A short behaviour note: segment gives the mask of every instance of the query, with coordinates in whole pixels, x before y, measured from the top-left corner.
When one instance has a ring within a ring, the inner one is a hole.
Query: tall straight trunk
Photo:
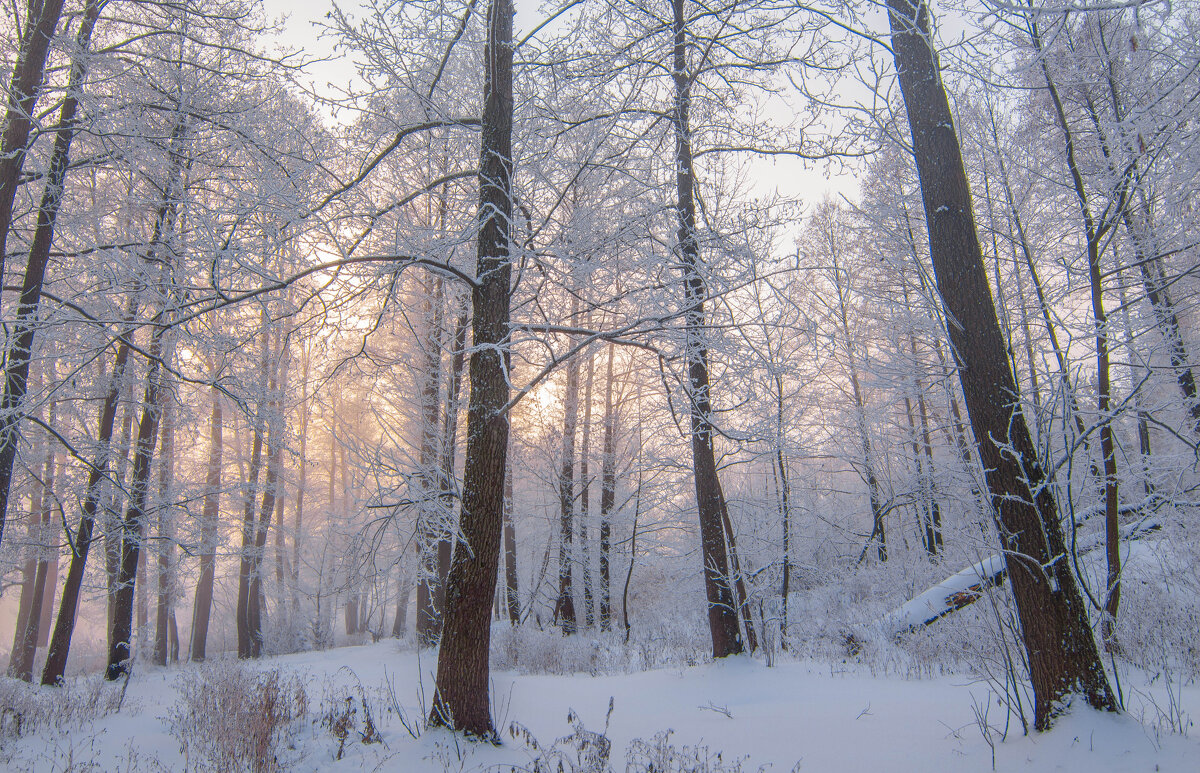
[[[714,658],[741,653],[744,649],[739,630],[737,608],[731,583],[723,523],[727,518],[727,508],[715,462],[704,301],[708,293],[696,234],[695,189],[697,184],[693,164],[690,121],[692,75],[687,62],[688,40],[683,0],[671,0],[673,13],[673,78],[675,87],[672,120],[675,132],[676,210],[678,222],[677,248],[684,281],[685,307],[685,353],[687,365],[687,393],[690,406],[694,480],[698,510],[709,625]]]
[[[258,406],[255,413],[250,459],[243,497],[243,509],[241,550],[238,579],[238,592],[235,610],[239,659],[252,657],[250,606],[253,554],[256,538],[256,505],[262,464],[265,416],[269,381],[269,360],[270,354],[269,335],[265,312],[262,326],[258,384],[259,390]],[[334,486],[331,480],[331,493]]]
[[[932,558],[940,553],[943,545],[940,506],[937,500],[934,482],[936,478],[929,426],[928,410],[920,372],[921,366],[915,332],[910,328],[908,338],[913,367],[912,387],[918,410],[920,423],[919,442],[907,396],[906,401],[909,417],[910,430],[913,434],[914,456],[919,474],[918,482],[924,515],[924,534],[923,541],[928,555]],[[906,307],[908,306],[909,288],[905,287],[904,294]],[[1006,348],[1011,352],[1010,333],[1006,338]],[[1001,283],[998,266],[996,272],[997,287]]]
[[[392,629],[392,637],[401,638],[406,634],[407,626],[407,615],[412,587],[410,572],[406,570],[401,572],[397,597],[397,606]]]
[[[263,610],[265,598],[262,588],[263,570],[269,526],[276,510],[282,454],[285,444],[285,419],[282,412],[283,398],[287,388],[287,375],[289,364],[282,331],[277,331],[274,362],[269,380],[266,424],[267,428],[266,444],[267,450],[266,478],[255,534],[251,560],[247,605],[248,655],[255,658],[262,656],[263,640]]]
[[[439,636],[446,606],[447,581],[455,546],[454,538],[455,528],[453,516],[456,469],[457,432],[461,401],[460,397],[465,361],[466,338],[468,317],[465,307],[456,321],[453,351],[450,360],[449,381],[446,400],[446,408],[443,416],[441,473],[438,480],[441,487],[440,512],[445,522],[437,547],[437,582],[434,588],[434,604],[439,613]]]
[[[437,553],[439,544],[444,540],[447,527],[442,512],[442,498],[439,477],[443,473],[438,443],[441,439],[440,407],[444,308],[443,285],[441,280],[427,274],[425,278],[421,305],[426,330],[421,342],[421,364],[420,421],[421,432],[416,480],[419,484],[417,522],[417,545],[419,564],[417,626],[418,643],[423,646],[434,646],[440,635],[441,609],[436,602],[440,576]]]
[[[476,279],[472,292],[474,350],[469,361],[471,382],[461,519],[465,549],[455,550],[449,573],[442,645],[439,652],[435,697],[429,720],[431,725],[443,725],[478,738],[496,739],[489,708],[489,613],[495,588],[503,514],[503,491],[509,428],[508,415],[502,411],[509,398],[507,375],[509,334],[511,265],[510,250],[513,94],[512,0],[490,0],[488,9],[480,170],[480,195]]]
[[[863,560],[872,540],[877,540],[877,557],[882,563],[888,560],[887,538],[880,489],[875,469],[874,457],[867,425],[865,399],[860,381],[853,338],[848,324],[848,289],[843,284],[843,271],[839,265],[835,253],[832,264],[838,297],[838,312],[842,335],[845,339],[847,366],[851,383],[856,423],[860,438],[862,461],[872,517],[872,531],[859,557],[859,562]],[[836,251],[836,245],[831,242],[830,247]]]
[[[157,511],[158,536],[157,557],[157,595],[155,609],[155,631],[153,661],[156,665],[166,666],[170,655],[170,631],[173,606],[174,565],[173,482],[174,450],[174,429],[172,403],[167,400],[161,420],[161,429],[159,471],[159,499]]]
[[[561,624],[564,635],[574,634],[577,629],[577,616],[574,601],[574,584],[573,580],[575,516],[576,499],[574,479],[579,400],[579,380],[580,364],[577,356],[567,363],[564,397],[563,431],[558,480],[558,487],[560,510],[558,567],[558,595],[554,613],[555,622]],[[578,298],[572,298],[570,321],[575,325],[578,312]]]
[[[615,504],[616,482],[616,417],[614,411],[614,366],[615,344],[609,343],[606,367],[602,448],[599,541],[599,621],[601,629],[605,631],[611,630],[611,518]]]
[[[130,378],[123,384],[120,398],[123,414],[119,439],[116,448],[116,463],[109,497],[103,513],[102,526],[104,534],[107,624],[110,629],[113,621],[121,537],[119,525],[121,511],[124,501],[122,497],[126,489],[126,480],[130,459],[130,448],[133,441],[133,422],[137,407],[133,399],[134,381]],[[131,341],[134,332],[130,331]]]
[[[595,627],[595,605],[591,569],[591,549],[589,535],[590,513],[590,488],[589,465],[591,427],[592,421],[592,395],[594,384],[594,363],[590,350],[586,357],[586,373],[583,396],[583,424],[579,460],[579,527],[581,582],[584,601],[585,623],[588,628]],[[585,317],[584,328],[590,327],[591,318],[590,313]]]
[[[291,594],[290,602],[293,618],[299,614],[299,593],[301,549],[304,534],[303,529],[304,508],[308,481],[307,450],[307,439],[311,415],[309,402],[308,385],[311,363],[311,352],[305,350],[302,372],[301,396],[300,443],[298,459],[299,475],[296,497],[290,583]]]
[[[1036,453],[1019,404],[1016,384],[1004,349],[974,223],[970,193],[950,109],[931,42],[930,15],[925,0],[888,0],[889,18],[898,79],[907,111],[921,186],[933,266],[947,318],[953,321],[948,327],[970,420],[987,478],[1021,626],[1034,693],[1035,729],[1048,729],[1070,695],[1080,693],[1093,708],[1117,710],[1066,551],[1056,503]]]
[[[22,567],[20,584],[21,588],[15,625],[13,643],[7,672],[10,677],[21,678],[22,667],[27,658],[24,652],[25,630],[29,621],[39,560],[40,548],[44,541],[44,530],[41,524],[43,490],[40,485],[33,485],[31,493],[26,525],[27,544],[26,551],[27,557]],[[35,379],[40,383],[41,368],[33,370]],[[33,656],[29,655],[28,660],[32,664]]]
[[[67,95],[61,106],[57,125],[54,130],[55,140],[37,219],[35,234],[29,251],[15,320],[6,359],[4,392],[0,402],[0,542],[2,538],[12,480],[12,473],[20,439],[23,404],[26,392],[29,369],[39,323],[37,319],[45,273],[48,265],[57,217],[64,192],[72,142],[77,130],[76,118],[78,101],[86,75],[86,58],[95,24],[100,12],[101,0],[88,0],[84,18],[76,35],[75,51],[68,80]],[[49,4],[57,0],[45,0]]]
[[[28,623],[38,562],[36,555],[36,547],[41,529],[37,519],[41,509],[37,494],[35,494],[30,509],[28,525],[29,557],[24,563],[21,570],[21,592],[18,603],[18,612],[15,623],[13,643],[7,673],[9,677],[20,678],[21,666],[25,659],[22,649],[25,638],[25,629]]]
[[[54,35],[61,15],[63,0],[29,0],[29,6],[20,40],[20,47],[9,85],[3,135],[0,141],[0,281],[5,275],[7,242],[12,223],[15,195],[20,183],[31,132],[35,107],[41,93],[50,42]]]
[[[926,536],[930,537],[932,548],[931,555],[941,554],[943,547],[942,523],[940,505],[936,495],[934,461],[929,426],[928,409],[920,379],[916,382],[918,411],[921,427],[921,442],[925,457],[925,472],[924,485],[930,510],[930,533]]]
[[[50,527],[55,469],[55,458],[53,440],[48,438],[42,476],[33,499],[36,504],[37,541],[34,548],[39,554],[33,575],[28,604],[23,625],[18,624],[19,645],[15,645],[10,660],[9,675],[25,681],[32,681],[33,668],[39,640],[42,636],[43,615],[47,592],[49,561],[46,554],[52,549],[46,543],[52,532]],[[56,405],[52,403],[49,410],[48,426],[55,426]],[[31,507],[31,517],[36,513]],[[49,593],[54,593],[51,585]]]
[[[515,626],[520,622],[520,603],[518,589],[517,552],[514,518],[514,488],[512,464],[507,464],[505,477],[504,524],[503,542],[504,548],[505,582],[505,608],[509,622]],[[511,442],[510,444],[510,460],[511,458]]]
[[[129,505],[121,524],[122,538],[116,590],[114,597],[114,616],[110,630],[108,663],[105,674],[107,680],[115,680],[128,673],[131,666],[131,643],[135,578],[140,555],[151,470],[158,427],[164,401],[162,356],[164,351],[163,338],[168,329],[166,318],[169,313],[161,312],[154,321],[148,351],[150,361],[138,430],[130,488]]]
[[[75,624],[83,579],[94,531],[96,517],[104,491],[103,484],[108,475],[113,430],[117,408],[131,348],[132,326],[127,325],[119,340],[112,370],[99,415],[97,437],[98,450],[90,465],[80,521],[71,545],[72,555],[63,589],[53,635],[50,642],[42,678],[42,685],[55,685],[60,683],[64,674]],[[131,320],[136,314],[136,302],[131,298],[125,319]]]
[[[222,482],[223,440],[223,418],[220,391],[215,384],[211,388],[212,401],[209,438],[209,454],[207,464],[201,526],[200,570],[195,593],[191,642],[191,660],[198,662],[206,660],[206,644],[212,606],[220,509],[220,494]]]
[[[1120,216],[1132,243],[1147,298],[1151,304],[1157,325],[1168,347],[1170,361],[1195,433],[1200,433],[1200,402],[1190,361],[1180,331],[1177,313],[1168,291],[1152,220],[1152,210],[1139,158],[1120,162],[1125,168],[1118,168],[1106,130],[1092,97],[1087,95],[1088,114],[1100,140],[1101,149],[1113,178],[1122,178],[1131,188],[1119,203]],[[1122,134],[1128,131],[1124,126],[1128,116],[1120,101],[1113,63],[1106,61],[1108,93],[1111,101],[1113,123]],[[1099,31],[1103,41],[1104,27],[1100,26]]]
[[[1100,263],[1102,244],[1111,222],[1097,221],[1092,212],[1082,174],[1075,155],[1075,141],[1056,85],[1051,76],[1044,54],[1039,27],[1036,20],[1030,18],[1029,33],[1040,58],[1040,66],[1064,140],[1066,161],[1083,223],[1088,263],[1088,275],[1092,306],[1097,367],[1097,407],[1104,485],[1107,585],[1101,629],[1105,648],[1111,650],[1116,646],[1114,627],[1120,598],[1119,499],[1115,445],[1110,411],[1111,395],[1111,371],[1108,340],[1108,323],[1103,301],[1102,271]],[[1121,210],[1126,209],[1122,193]]]

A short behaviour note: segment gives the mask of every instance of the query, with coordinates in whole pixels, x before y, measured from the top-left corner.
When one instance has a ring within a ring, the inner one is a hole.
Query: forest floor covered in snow
[[[1006,715],[987,684],[959,676],[908,678],[851,662],[790,661],[781,654],[772,665],[749,657],[630,673],[557,675],[493,671],[493,715],[503,740],[500,746],[466,742],[445,731],[420,731],[436,665],[435,654],[389,640],[373,644],[267,658],[251,665],[228,660],[165,669],[138,667],[128,685],[100,683],[98,675],[78,677],[64,690],[28,687],[8,679],[0,686],[6,709],[0,743],[0,768],[16,771],[160,771],[252,769],[238,755],[266,756],[287,771],[558,771],[590,771],[581,760],[609,740],[611,769],[729,773],[733,771],[1084,771],[1088,773],[1198,770],[1200,741],[1169,731],[1166,715],[1200,705],[1200,687],[1172,691],[1177,707],[1158,680],[1125,685],[1126,715],[1103,715],[1077,705],[1049,733],[1024,735],[1015,719],[1002,739]],[[268,748],[254,748],[255,725],[265,706],[279,727]]]

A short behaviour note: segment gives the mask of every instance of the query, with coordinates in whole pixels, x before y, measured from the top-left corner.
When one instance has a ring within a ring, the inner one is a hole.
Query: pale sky
[[[752,188],[756,195],[765,196],[777,192],[785,196],[799,196],[805,201],[805,210],[828,195],[842,195],[857,199],[858,182],[852,175],[844,174],[830,178],[821,164],[806,164],[795,158],[778,157],[752,160],[749,175],[753,181]],[[333,4],[328,0],[263,0],[267,13],[273,17],[287,15],[285,39],[292,46],[300,47],[317,56],[332,55],[333,41],[320,35],[314,23],[323,20]],[[344,86],[354,78],[353,61],[343,58],[333,61],[316,63],[310,69],[314,85],[320,90],[323,84],[330,82]],[[515,36],[520,38],[523,30],[533,29],[545,16],[538,10],[542,0],[516,0]],[[360,4],[356,0],[338,3],[348,11]]]

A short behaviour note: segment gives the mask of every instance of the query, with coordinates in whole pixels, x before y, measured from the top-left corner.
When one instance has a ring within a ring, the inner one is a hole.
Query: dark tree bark
[[[211,388],[212,396],[208,457],[201,525],[200,570],[195,593],[191,642],[191,660],[198,662],[205,661],[207,636],[211,613],[215,575],[215,564],[220,512],[220,492],[222,483],[223,437],[223,419],[220,391],[215,385]]]
[[[117,408],[131,347],[129,343],[133,332],[132,326],[127,325],[118,345],[111,374],[100,412],[97,433],[98,451],[90,466],[80,521],[71,546],[72,554],[62,594],[54,631],[50,643],[42,678],[42,685],[55,685],[60,683],[64,674],[77,614],[84,572],[93,536],[95,521],[103,493],[103,484],[108,474],[113,430]],[[126,319],[132,319],[136,312],[136,302],[130,301]]]
[[[579,378],[580,364],[577,358],[572,358],[567,364],[565,385],[563,430],[558,487],[560,509],[558,565],[559,571],[558,595],[554,613],[555,622],[561,625],[564,635],[574,634],[577,629],[577,614],[574,601],[574,579],[573,575],[574,553],[575,512],[576,498],[574,484],[575,457],[579,399]],[[572,298],[570,319],[574,325],[578,312],[578,299]]]
[[[15,644],[10,658],[9,675],[27,682],[32,681],[33,669],[38,643],[41,638],[48,581],[49,561],[46,554],[52,549],[45,544],[52,531],[50,527],[55,469],[55,458],[53,441],[48,438],[42,477],[36,488],[31,509],[31,532],[33,523],[37,523],[36,540],[33,548],[39,554],[32,577],[28,597],[28,606],[19,617]],[[48,420],[48,426],[55,426],[56,405],[51,403]],[[22,602],[26,595],[23,587]],[[54,590],[51,584],[50,593]]]
[[[611,630],[611,568],[610,564],[611,542],[611,517],[615,505],[616,483],[616,417],[614,411],[614,364],[615,344],[609,343],[607,359],[602,444],[599,543],[599,621],[601,629],[605,631]]]
[[[784,451],[784,396],[782,376],[777,372],[774,377],[776,388],[776,433],[775,464],[777,471],[777,486],[780,502],[782,562],[780,593],[781,597],[780,642],[783,650],[787,651],[788,619],[788,611],[791,575],[790,529],[791,525],[791,493]]]
[[[1083,223],[1088,265],[1088,275],[1092,306],[1097,366],[1097,407],[1101,453],[1103,461],[1103,497],[1105,505],[1106,555],[1108,574],[1101,630],[1105,648],[1112,649],[1116,645],[1114,627],[1120,599],[1119,500],[1115,445],[1110,411],[1111,391],[1111,373],[1108,338],[1108,323],[1103,301],[1102,270],[1100,263],[1102,242],[1114,222],[1103,217],[1098,219],[1093,214],[1081,171],[1075,153],[1075,142],[1057,86],[1052,78],[1045,58],[1038,23],[1030,19],[1030,34],[1040,58],[1040,66],[1064,139],[1066,161]],[[1116,206],[1121,213],[1128,208],[1123,190]]]
[[[168,328],[165,313],[159,313],[154,320],[148,352],[150,361],[138,430],[130,489],[129,505],[121,524],[121,540],[116,589],[114,596],[114,614],[109,636],[109,655],[105,675],[108,680],[115,680],[128,673],[131,666],[131,643],[135,579],[142,545],[151,467],[153,461],[155,442],[165,394],[162,371],[163,338]]]
[[[283,413],[283,397],[286,393],[289,362],[284,334],[281,330],[276,333],[276,342],[268,389],[266,446],[267,450],[266,480],[263,492],[251,555],[247,607],[248,656],[256,658],[262,656],[263,640],[263,615],[265,600],[263,589],[263,567],[269,528],[277,507],[280,471],[285,440],[285,419]]]
[[[246,485],[243,495],[243,510],[241,551],[238,580],[238,593],[235,609],[239,659],[252,657],[250,606],[253,559],[257,531],[255,518],[257,498],[262,465],[264,430],[268,387],[270,383],[269,368],[270,351],[266,315],[264,311],[259,368],[259,401],[254,420],[254,426]],[[334,488],[331,476],[331,493]]]
[[[1066,553],[1057,507],[1019,407],[1017,389],[1004,347],[976,233],[968,184],[950,109],[931,42],[930,15],[924,0],[887,0],[897,72],[908,115],[926,217],[932,260],[969,416],[984,467],[1011,578],[1035,696],[1035,728],[1048,729],[1070,695],[1081,694],[1091,706],[1116,712],[1117,708]]]
[[[677,248],[684,281],[685,309],[685,351],[687,366],[687,391],[690,408],[694,480],[697,500],[709,625],[714,657],[718,658],[743,652],[736,604],[731,583],[723,522],[727,520],[727,508],[715,462],[704,304],[707,293],[696,230],[695,194],[696,180],[693,165],[690,120],[692,74],[688,68],[688,35],[683,0],[672,0],[674,37],[672,56],[675,91],[672,118],[675,131],[676,208],[678,221]]]
[[[461,531],[467,547],[456,551],[450,568],[442,645],[439,652],[435,697],[428,723],[446,726],[477,738],[496,740],[489,707],[489,673],[490,611],[496,583],[503,510],[503,488],[509,427],[503,408],[508,400],[507,351],[509,336],[511,263],[510,250],[513,94],[512,0],[490,0],[488,10],[480,171],[480,196],[476,280],[472,293],[474,350],[470,358],[470,395],[461,521]]]
[[[590,444],[592,417],[592,397],[594,382],[594,363],[590,350],[586,355],[586,373],[583,392],[583,419],[581,443],[579,458],[579,534],[581,581],[584,603],[584,617],[586,628],[595,627],[595,606],[591,570],[591,550],[589,534],[590,514],[590,485],[589,466]],[[589,329],[592,323],[590,313],[585,316],[584,326]]]
[[[17,453],[30,363],[38,327],[37,317],[58,214],[64,192],[71,145],[77,129],[78,98],[86,77],[86,55],[100,10],[100,0],[89,0],[75,40],[77,54],[73,59],[69,76],[67,94],[60,109],[53,148],[37,218],[36,228],[26,264],[15,322],[6,359],[4,392],[0,402],[0,542],[7,511],[14,463]],[[6,126],[5,141],[7,147],[8,132]]]
[[[3,135],[0,146],[0,279],[4,276],[6,265],[6,247],[11,226],[16,191],[19,187],[31,131],[33,113],[41,92],[50,41],[54,36],[63,6],[62,0],[29,0],[29,9],[21,35],[18,57],[13,69],[9,88]],[[0,534],[2,534],[3,520],[0,512]]]

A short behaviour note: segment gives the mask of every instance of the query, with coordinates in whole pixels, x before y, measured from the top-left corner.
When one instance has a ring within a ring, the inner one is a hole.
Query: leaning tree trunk
[[[34,109],[41,93],[50,40],[54,37],[63,6],[63,0],[42,0],[42,2],[32,2],[20,37],[20,49],[13,70],[9,88],[3,135],[0,141],[0,281],[4,277],[7,241],[12,222],[16,190],[19,186],[33,122]]]
[[[107,479],[115,417],[131,347],[129,342],[133,334],[133,326],[127,325],[119,341],[109,382],[100,411],[97,438],[98,452],[90,464],[80,522],[72,544],[72,555],[63,589],[53,635],[50,642],[42,678],[42,685],[55,685],[60,683],[64,674],[77,614],[85,568],[93,536],[96,516],[104,493],[102,484]],[[136,312],[136,303],[131,300],[127,312],[127,319],[132,319]]]
[[[56,135],[37,218],[36,229],[27,259],[16,318],[6,359],[4,392],[0,402],[0,542],[6,516],[14,466],[20,439],[20,426],[30,364],[38,326],[38,311],[57,218],[64,192],[71,145],[77,129],[78,98],[86,76],[85,57],[100,10],[100,0],[89,0],[83,21],[76,35],[75,51],[68,80],[67,95],[61,106],[58,123],[54,130]]]
[[[696,180],[693,165],[690,124],[691,81],[687,58],[688,40],[683,0],[673,0],[673,77],[675,89],[672,119],[675,131],[676,205],[678,221],[677,247],[684,278],[685,310],[685,352],[688,371],[687,390],[691,416],[691,433],[694,479],[701,536],[703,570],[708,607],[708,618],[714,657],[723,657],[743,652],[736,604],[731,584],[723,521],[727,519],[727,509],[715,463],[704,302],[707,292],[696,232],[695,193]]]
[[[442,643],[439,653],[435,697],[429,720],[431,725],[443,725],[479,738],[496,739],[489,707],[489,675],[490,611],[496,583],[503,510],[503,488],[509,427],[504,407],[508,400],[507,349],[509,338],[511,262],[510,249],[513,91],[512,0],[490,0],[488,12],[480,172],[480,195],[476,282],[472,290],[474,352],[470,355],[470,395],[461,519],[465,549],[456,550],[450,567]]]
[[[1066,551],[1056,503],[1036,454],[1019,402],[1016,384],[1008,363],[975,228],[969,188],[950,109],[931,42],[930,15],[925,0],[887,0],[898,79],[907,110],[926,217],[931,255],[969,416],[984,467],[1011,578],[1034,691],[1036,729],[1047,730],[1071,694],[1081,694],[1094,708],[1117,710]]]

